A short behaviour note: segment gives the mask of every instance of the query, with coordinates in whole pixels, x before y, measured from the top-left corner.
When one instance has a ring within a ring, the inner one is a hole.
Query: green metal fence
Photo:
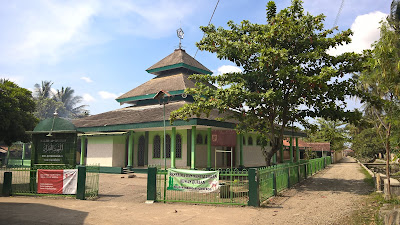
[[[157,170],[156,187],[156,201],[163,202],[186,202],[193,203],[216,204],[245,205],[247,205],[248,199],[249,186],[248,181],[248,172],[245,170],[219,170],[219,184],[220,182],[219,190],[214,192],[206,193],[189,192],[183,191],[167,190],[167,186],[169,178],[167,171],[163,170]]]
[[[31,160],[25,160],[19,159],[10,158],[7,162],[7,166],[23,166],[30,167],[31,165]]]
[[[148,200],[154,200],[160,202],[181,202],[194,203],[217,204],[243,205],[260,206],[265,200],[294,185],[304,180],[331,164],[331,157],[324,157],[322,158],[307,160],[301,160],[295,163],[288,163],[255,169],[245,170],[219,170],[220,181],[220,186],[218,191],[207,193],[190,192],[170,190],[167,189],[167,182],[169,179],[167,171],[155,168],[149,168],[148,181]]]
[[[20,195],[57,196],[71,197],[71,195],[53,194],[43,194],[37,193],[37,182],[38,178],[37,169],[49,169],[53,170],[72,169],[76,169],[72,166],[56,165],[36,165],[32,168],[23,166],[15,166],[10,167],[0,167],[0,194],[3,191],[4,175],[5,172],[12,172],[11,191],[11,195]],[[93,165],[91,166],[87,166],[86,173],[86,179],[85,197],[90,198],[97,197],[99,188],[99,165]]]
[[[99,181],[100,165],[90,165],[86,166],[86,181],[85,196],[88,198],[95,198],[98,196],[99,188]]]

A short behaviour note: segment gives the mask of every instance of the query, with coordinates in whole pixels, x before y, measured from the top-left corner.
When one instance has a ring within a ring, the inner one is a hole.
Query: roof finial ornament
[[[184,37],[184,33],[182,29],[183,28],[179,28],[178,30],[177,28],[177,35],[179,39],[179,49],[182,49],[181,42],[181,41]]]

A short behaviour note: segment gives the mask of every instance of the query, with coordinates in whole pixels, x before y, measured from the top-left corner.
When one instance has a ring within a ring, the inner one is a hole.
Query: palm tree
[[[61,90],[57,90],[55,94],[54,95],[53,99],[58,102],[62,102],[66,110],[65,112],[60,112],[60,116],[65,117],[73,118],[77,118],[82,117],[87,115],[87,110],[83,109],[88,105],[84,105],[76,106],[77,105],[82,101],[82,97],[80,96],[74,96],[74,90],[70,87],[62,87]]]
[[[53,94],[51,90],[51,86],[53,85],[53,82],[49,81],[42,81],[41,84],[35,84],[34,87],[35,88],[34,93],[34,97],[39,98],[50,98],[54,95]]]

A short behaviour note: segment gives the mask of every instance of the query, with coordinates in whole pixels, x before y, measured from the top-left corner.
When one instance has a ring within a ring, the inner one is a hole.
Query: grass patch
[[[369,174],[367,170],[362,167],[360,167],[360,172],[361,172],[365,175],[364,182],[373,187],[375,187],[374,181],[373,177]]]
[[[358,205],[358,208],[355,210],[348,216],[340,220],[337,224],[359,224],[380,225],[384,225],[384,221],[379,217],[379,211],[382,206],[385,202],[381,194],[380,194],[373,192],[365,197]]]
[[[380,225],[384,225],[384,221],[380,218],[379,213],[381,207],[385,204],[395,205],[399,205],[400,201],[397,197],[390,200],[385,200],[382,193],[373,192],[368,195],[366,195],[364,199],[358,204],[358,208],[355,210],[348,216],[339,220],[337,224],[359,224]],[[371,175],[365,169],[361,167],[360,170],[365,176],[364,180],[366,184],[371,185],[369,186],[374,187],[374,181]]]

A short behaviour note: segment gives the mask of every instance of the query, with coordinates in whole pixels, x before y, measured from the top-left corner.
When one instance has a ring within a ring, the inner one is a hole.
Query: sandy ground
[[[0,224],[193,224],[216,224],[220,225],[227,224],[333,224],[341,218],[355,209],[358,203],[370,189],[363,181],[364,175],[360,172],[358,163],[352,163],[352,159],[346,158],[343,163],[335,164],[291,189],[284,192],[278,197],[273,198],[266,207],[260,208],[231,206],[193,205],[177,203],[165,204],[161,203],[145,204],[147,178],[145,174],[136,174],[136,178],[127,178],[127,175],[100,174],[100,198],[94,201],[90,200],[83,201],[72,199],[33,197],[0,197]]]

